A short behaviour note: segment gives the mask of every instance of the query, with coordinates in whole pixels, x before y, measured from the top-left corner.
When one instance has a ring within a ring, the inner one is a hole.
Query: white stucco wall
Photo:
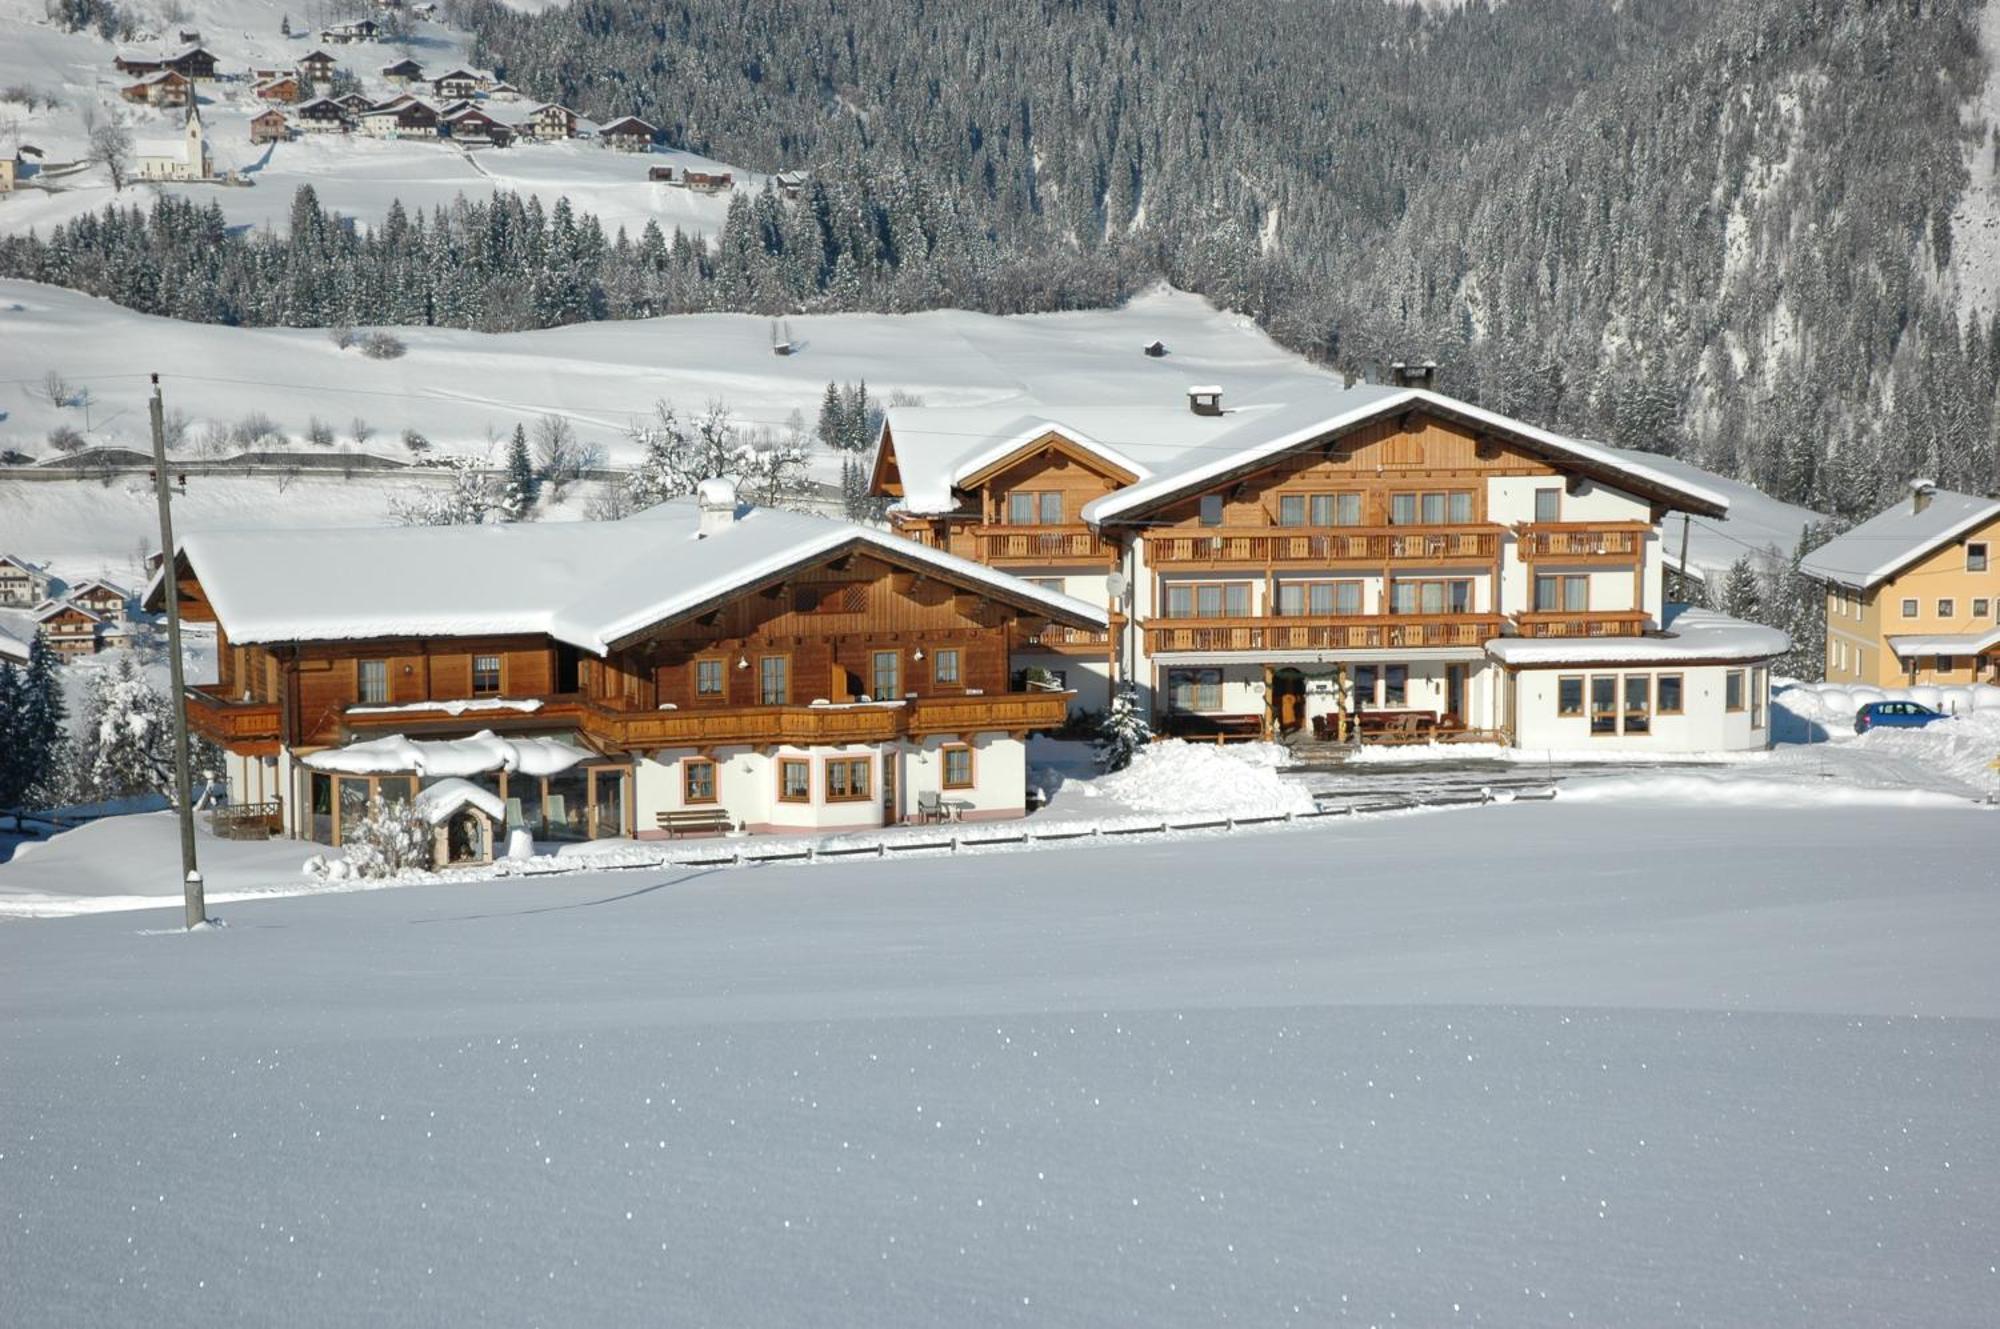
[[[1651,522],[1650,504],[1633,496],[1594,482],[1584,481],[1572,495],[1559,478],[1508,476],[1488,480],[1488,514],[1491,521],[1508,525],[1534,521],[1535,491],[1545,488],[1562,488],[1560,520],[1564,522]],[[1542,573],[1584,573],[1590,577],[1590,607],[1593,612],[1609,612],[1639,608],[1647,611],[1656,625],[1661,615],[1662,557],[1658,527],[1646,535],[1645,569],[1636,599],[1630,567],[1605,568],[1586,565],[1568,566],[1551,562],[1540,565]],[[1501,592],[1506,613],[1533,609],[1531,569],[1519,559],[1518,544],[1510,535],[1505,542]]]
[[[1524,669],[1515,674],[1515,727],[1517,748],[1568,751],[1612,749],[1664,752],[1715,752],[1760,750],[1770,745],[1768,671],[1749,665],[1571,667]],[[1588,710],[1590,677],[1629,674],[1653,675],[1654,710],[1649,734],[1590,734]],[[1585,677],[1585,714],[1567,718],[1557,714],[1558,679],[1564,676]],[[1683,679],[1683,714],[1676,716],[1657,713],[1657,675],[1679,673]],[[1744,672],[1744,709],[1732,712],[1725,709],[1726,674],[1735,668]],[[1755,695],[1761,677],[1763,693],[1761,708]],[[1762,726],[1752,725],[1761,712]]]

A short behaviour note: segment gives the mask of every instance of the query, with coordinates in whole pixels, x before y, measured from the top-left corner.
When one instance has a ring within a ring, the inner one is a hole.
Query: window
[[[1397,579],[1391,587],[1391,611],[1396,614],[1461,614],[1470,612],[1472,603],[1472,582],[1468,579]]]
[[[1301,526],[1306,524],[1307,514],[1307,495],[1284,495],[1279,497],[1278,514],[1278,524],[1285,526]]]
[[[1357,707],[1371,707],[1377,705],[1379,667],[1372,664],[1356,665],[1353,674],[1353,691]]]
[[[1919,611],[1919,601],[1915,598],[1906,598],[1901,601],[1901,617],[1908,619],[1917,618]]]
[[[1940,655],[1935,658],[1934,665],[1934,672],[1941,674],[1948,674],[1954,671],[1956,657],[1949,655]]]
[[[1224,501],[1221,495],[1203,495],[1199,502],[1199,523],[1204,526],[1218,526],[1223,523]]]
[[[1974,598],[1971,603],[1971,616],[1974,621],[1982,623],[1988,618],[1991,612],[1991,601],[1986,598]]]
[[[1988,544],[1984,542],[1969,542],[1966,546],[1966,571],[1975,573],[1988,571],[1989,566]]]
[[[899,651],[874,651],[871,656],[871,675],[872,695],[876,701],[890,700],[900,697],[900,665],[901,655]]]
[[[1940,619],[1948,620],[1955,617],[1955,599],[1948,597],[1944,597],[1937,600],[1937,614]]]
[[[1587,612],[1589,605],[1589,578],[1585,575],[1576,574],[1568,575],[1539,574],[1535,577],[1534,596],[1536,613]]]
[[[1647,734],[1650,730],[1651,706],[1651,677],[1643,674],[1633,674],[1624,676],[1624,700],[1623,727],[1626,734]]]
[[[725,694],[725,660],[719,657],[696,659],[694,666],[694,693],[697,699],[721,699]]]
[[[1361,583],[1354,581],[1328,582],[1301,582],[1282,582],[1278,588],[1277,612],[1283,617],[1309,614],[1321,616],[1344,615],[1351,616],[1361,614],[1362,592]]]
[[[764,656],[759,659],[759,689],[760,705],[786,705],[789,699],[788,674],[788,656]]]
[[[684,789],[684,803],[689,805],[700,804],[714,804],[717,800],[717,766],[712,759],[692,758],[683,761]]]
[[[1222,709],[1222,671],[1218,668],[1170,669],[1168,675],[1169,708],[1177,712],[1213,712]]]
[[[1553,523],[1560,521],[1561,488],[1539,488],[1534,491],[1534,521],[1538,523]]]
[[[360,701],[367,704],[380,704],[389,702],[388,662],[384,660],[361,660],[357,665],[358,696]]]
[[[798,758],[780,758],[779,763],[779,801],[789,803],[809,803],[811,799],[810,761]]]
[[[1611,735],[1617,732],[1618,723],[1617,700],[1617,676],[1591,676],[1590,681],[1590,699],[1589,728],[1592,735]]]
[[[1582,676],[1560,676],[1557,681],[1557,713],[1563,717],[1581,717],[1584,712],[1584,680]]]
[[[1244,617],[1250,615],[1250,584],[1246,582],[1224,583],[1174,583],[1166,586],[1163,599],[1165,616],[1171,618],[1204,617]]]
[[[1408,704],[1408,666],[1399,664],[1386,665],[1383,671],[1384,683],[1383,691],[1385,707],[1402,707]]]
[[[1751,728],[1760,729],[1765,728],[1765,701],[1768,688],[1768,670],[1760,666],[1751,672]]]
[[[1467,490],[1417,492],[1391,495],[1391,524],[1402,525],[1415,524],[1420,521],[1425,525],[1466,524],[1473,520],[1472,492]]]
[[[861,801],[870,798],[870,758],[828,758],[825,762],[825,797],[828,802]]]
[[[968,745],[951,745],[941,748],[942,770],[942,786],[946,789],[970,789],[973,785],[973,752]]]
[[[1744,708],[1744,673],[1740,670],[1730,670],[1725,675],[1725,709],[1729,712],[1741,712]]]
[[[1326,527],[1340,525],[1359,525],[1361,521],[1361,495],[1357,493],[1321,493],[1306,495],[1281,495],[1278,501],[1278,523],[1283,526],[1299,526]]]
[[[475,695],[496,695],[502,690],[501,669],[501,658],[497,655],[474,655],[472,665],[472,690]]]
[[[1660,715],[1678,715],[1683,713],[1683,676],[1679,674],[1661,674],[1657,680],[1656,710]]]
[[[1057,525],[1063,522],[1063,495],[1057,491],[1015,491],[1008,495],[1007,510],[1007,525]]]
[[[957,687],[961,683],[960,666],[960,651],[956,648],[943,648],[934,652],[932,669],[934,685]]]

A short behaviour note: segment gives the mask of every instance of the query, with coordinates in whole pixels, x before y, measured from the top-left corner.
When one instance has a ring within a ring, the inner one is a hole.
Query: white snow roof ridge
[[[1885,580],[1902,567],[1953,539],[2000,517],[2000,498],[1987,498],[1946,490],[1932,490],[1924,510],[1918,512],[1911,501],[1905,498],[1816,549],[1801,559],[1801,570],[1819,579],[1865,589]]]

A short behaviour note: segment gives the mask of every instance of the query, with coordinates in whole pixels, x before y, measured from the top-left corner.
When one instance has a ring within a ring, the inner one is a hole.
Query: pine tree
[[[847,434],[845,410],[840,389],[835,382],[829,381],[822,399],[817,425],[818,436],[825,447],[844,450]]]
[[[1750,555],[1746,554],[1731,565],[1724,580],[1719,598],[1721,612],[1739,620],[1754,622],[1763,621],[1763,597],[1758,576]]]
[[[12,810],[24,804],[26,756],[19,732],[22,715],[21,681],[11,661],[0,661],[0,811]]]
[[[1137,752],[1151,741],[1152,733],[1149,722],[1139,706],[1136,689],[1129,682],[1118,689],[1100,723],[1093,745],[1093,756],[1098,769],[1108,772],[1121,770],[1128,766]]]
[[[101,671],[91,683],[78,757],[80,784],[88,798],[101,801],[147,794],[171,795],[173,788],[173,723],[166,699],[139,673],[130,654],[125,653],[114,669]]]
[[[540,482],[531,457],[524,425],[518,423],[509,444],[507,460],[507,487],[502,499],[502,508],[511,520],[519,521],[528,519],[539,496]]]
[[[15,727],[22,769],[20,797],[33,804],[48,807],[62,797],[69,741],[65,725],[67,707],[56,653],[39,631],[30,645],[29,661],[19,683],[20,714]]]

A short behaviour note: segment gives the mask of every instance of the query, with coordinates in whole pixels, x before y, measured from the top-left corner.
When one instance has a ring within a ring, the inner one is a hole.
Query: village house
[[[323,50],[316,50],[299,60],[298,72],[310,87],[323,91],[332,85],[337,65],[336,57]]]
[[[187,105],[192,95],[192,81],[172,70],[162,70],[142,77],[137,82],[121,89],[121,96],[125,101],[165,108],[175,108]]]
[[[513,128],[469,104],[462,104],[442,114],[442,124],[455,141],[470,145],[506,146],[514,136]]]
[[[133,170],[138,179],[148,181],[197,181],[213,179],[212,164],[198,104],[191,101],[187,108],[182,134],[178,139],[150,139],[136,141],[133,146]]]
[[[88,610],[106,623],[125,622],[132,593],[107,580],[93,579],[69,587],[62,598]]]
[[[10,193],[15,189],[19,164],[18,160],[14,155],[0,157],[0,193]]]
[[[348,114],[339,103],[330,98],[318,97],[294,107],[293,118],[299,130],[309,133],[346,133],[350,127]]]
[[[778,173],[773,179],[781,196],[789,201],[795,201],[802,197],[810,181],[810,174],[802,170],[790,170]]]
[[[42,603],[48,596],[49,578],[47,574],[21,558],[7,554],[0,554],[0,607],[28,608]]]
[[[1789,647],[1784,633],[1665,603],[1661,525],[1670,510],[1721,518],[1727,500],[1599,447],[1553,434],[1404,382],[1301,391],[1290,401],[1224,405],[1221,386],[1192,387],[1184,405],[890,409],[878,440],[872,491],[893,500],[894,527],[906,536],[1109,607],[1114,633],[1057,625],[1016,641],[1011,662],[1021,680],[1075,691],[1083,708],[1101,710],[1126,683],[1162,731],[1191,735],[1387,741],[1476,738],[1538,747],[1709,751],[1767,746],[1769,660]]]
[[[478,73],[461,68],[455,68],[430,80],[433,92],[440,101],[450,102],[470,99],[478,94],[482,79]]]
[[[1923,685],[2000,684],[2000,494],[1981,497],[1939,489],[1929,479],[1912,482],[1909,497],[1807,554],[1800,569],[1826,583],[1826,678],[1829,682],[1884,687]]]
[[[31,662],[31,643],[20,639],[7,629],[6,625],[0,623],[0,662],[11,664],[18,668],[24,667]]]
[[[438,109],[419,99],[405,94],[365,111],[360,120],[363,131],[371,136],[403,138],[432,138],[439,134],[442,121]]]
[[[493,83],[485,88],[485,95],[488,100],[511,103],[521,101],[525,96],[516,86],[508,82],[502,81]]]
[[[356,120],[373,106],[371,99],[357,91],[331,98],[350,120]]]
[[[364,18],[359,20],[332,25],[320,32],[320,41],[330,44],[351,44],[377,41],[380,26],[372,19]]]
[[[114,68],[119,72],[137,77],[171,70],[192,82],[213,81],[216,77],[216,56],[197,44],[189,44],[169,54],[121,53],[114,58]]]
[[[415,60],[407,57],[380,70],[382,77],[392,85],[401,88],[424,79],[422,66]]]
[[[558,141],[576,137],[579,118],[576,113],[558,104],[546,103],[535,106],[519,123],[522,133],[541,141]]]
[[[733,187],[733,173],[713,171],[690,167],[682,169],[678,184],[696,192],[717,193],[729,190]]]
[[[295,73],[286,73],[254,84],[252,91],[256,98],[265,102],[289,105],[298,102],[304,94],[304,85]]]
[[[728,481],[707,481],[699,492],[619,521],[462,527],[194,533],[181,542],[172,575],[187,620],[215,624],[219,681],[187,690],[190,724],[225,748],[230,802],[268,809],[286,833],[334,844],[379,800],[407,801],[446,779],[467,779],[495,799],[502,830],[527,829],[538,841],[660,836],[728,830],[806,832],[866,829],[936,815],[975,821],[1024,815],[1027,733],[1061,724],[1069,697],[1009,688],[1009,642],[1053,625],[1101,631],[1103,610],[873,528],[740,504]],[[148,590],[148,607],[160,606],[168,578]]]
[[[290,138],[290,129],[285,114],[275,109],[268,109],[250,120],[250,140],[253,145],[282,142]]]
[[[666,165],[656,165],[648,168],[647,181],[657,183],[675,183],[674,167]]]
[[[80,606],[64,600],[51,600],[35,608],[34,616],[50,649],[63,656],[94,654],[101,649],[101,633],[105,625],[99,616]]]
[[[649,151],[659,131],[654,126],[638,117],[626,116],[604,125],[598,130],[598,139],[602,146],[618,151],[639,152]]]

